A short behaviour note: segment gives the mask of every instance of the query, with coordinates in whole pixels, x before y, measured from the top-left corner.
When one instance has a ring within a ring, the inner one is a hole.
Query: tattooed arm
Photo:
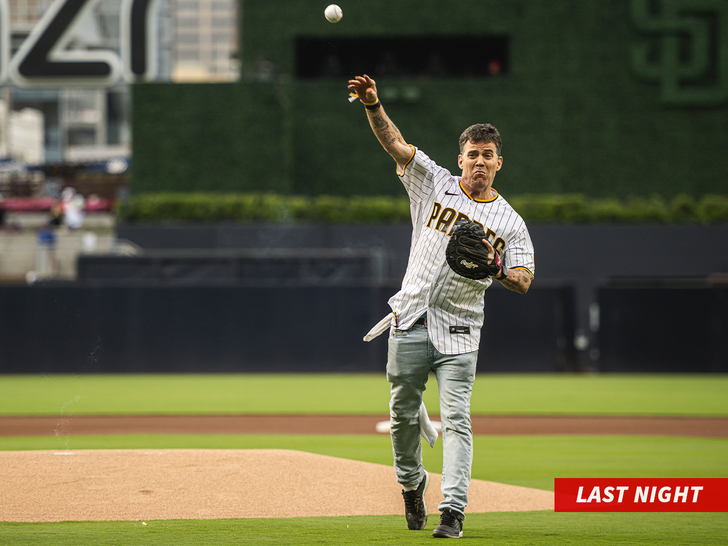
[[[521,294],[526,294],[531,284],[533,278],[530,272],[526,269],[519,267],[515,267],[512,269],[507,269],[507,276],[503,278],[493,277],[501,282],[503,286],[510,290],[514,291]],[[487,239],[483,239],[482,241],[488,251],[488,259],[490,264],[495,258],[496,251]]]
[[[381,105],[375,109],[366,109],[367,116],[372,130],[382,146],[399,165],[405,165],[412,155],[412,147],[406,143],[399,130],[387,115]],[[376,86],[376,82],[367,75],[362,75],[350,80],[348,87],[351,91],[356,93],[359,98],[363,103],[373,105],[379,102]]]
[[[499,279],[503,286],[511,290],[525,295],[531,285],[532,278],[529,272],[524,269],[515,268],[508,270],[507,278]]]

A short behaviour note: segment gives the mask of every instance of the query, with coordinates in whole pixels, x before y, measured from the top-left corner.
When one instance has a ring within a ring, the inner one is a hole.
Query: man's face
[[[458,162],[459,166],[462,170],[462,179],[463,183],[475,189],[483,189],[491,186],[496,173],[501,167],[503,161],[502,157],[497,155],[495,143],[490,142],[486,143],[482,142],[475,143],[468,141],[465,145],[462,153],[458,158]]]

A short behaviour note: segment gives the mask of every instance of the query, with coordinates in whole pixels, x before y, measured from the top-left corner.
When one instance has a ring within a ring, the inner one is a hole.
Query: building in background
[[[173,62],[170,76],[172,81],[233,81],[239,78],[238,52],[237,0],[175,0],[172,4],[171,28],[174,34],[171,46]]]
[[[5,116],[0,116],[0,158],[21,160],[27,163],[52,165],[100,163],[120,158],[131,160],[130,84],[122,80],[111,85],[88,86],[18,86],[6,78],[0,90],[0,101],[4,103]],[[155,6],[158,11],[155,21],[158,49],[155,53],[158,71],[155,81],[232,81],[238,79],[237,54],[238,49],[237,0],[160,0]],[[79,51],[105,51],[121,52],[121,0],[89,0],[93,5],[79,20],[65,49]],[[15,54],[49,8],[54,5],[54,0],[9,0],[10,56]],[[42,129],[42,151],[37,151],[39,125]]]

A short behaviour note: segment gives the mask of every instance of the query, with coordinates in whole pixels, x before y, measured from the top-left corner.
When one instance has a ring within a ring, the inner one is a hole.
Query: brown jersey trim
[[[531,270],[524,266],[514,266],[516,267],[508,268],[510,270],[519,269],[524,270],[530,275],[532,279],[535,279],[535,276]]]
[[[496,200],[499,195],[495,189],[491,187],[491,189],[495,194],[495,196],[489,199],[476,199],[471,196],[462,184],[462,178],[460,178],[459,183],[460,187],[467,197],[475,202],[486,203],[492,202]]]

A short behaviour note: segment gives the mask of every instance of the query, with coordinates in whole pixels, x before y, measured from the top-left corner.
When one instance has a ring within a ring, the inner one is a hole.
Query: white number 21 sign
[[[7,0],[0,0],[0,85],[10,82],[22,87],[51,86],[110,86],[122,80],[131,81],[145,81],[155,77],[157,68],[157,6],[162,0],[122,0],[120,8],[120,54],[111,50],[88,50],[66,49],[74,30],[85,14],[91,10],[99,0],[56,0],[47,10],[13,56],[10,56],[10,14]]]

